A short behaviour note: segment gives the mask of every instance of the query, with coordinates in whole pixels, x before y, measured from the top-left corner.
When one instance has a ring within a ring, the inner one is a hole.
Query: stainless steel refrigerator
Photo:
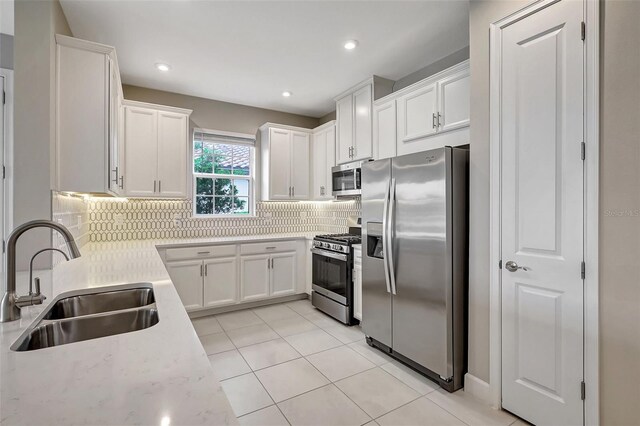
[[[469,151],[466,147],[448,147],[362,164],[362,294],[362,328],[369,344],[383,350],[436,381],[444,388],[451,392],[461,388],[466,370],[468,263],[468,185]]]

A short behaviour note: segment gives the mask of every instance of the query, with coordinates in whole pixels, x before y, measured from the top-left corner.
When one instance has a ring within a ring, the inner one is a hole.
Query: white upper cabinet
[[[312,151],[313,173],[312,194],[313,200],[328,200],[333,199],[332,192],[332,180],[331,169],[335,164],[335,121],[331,121],[315,129],[313,135],[313,147]]]
[[[439,81],[439,105],[438,109],[440,114],[439,119],[439,131],[442,132],[452,130],[463,127],[469,126],[470,108],[470,77],[469,68],[466,68]]]
[[[56,112],[55,119],[55,160],[53,190],[92,193],[108,193],[116,196],[120,193],[119,180],[121,169],[119,162],[118,120],[119,108],[122,93],[115,51],[112,47],[56,34],[56,62],[55,85]]]
[[[188,139],[188,121],[191,110],[163,106],[131,101],[125,101],[125,149],[126,175],[124,179],[125,195],[132,197],[151,197],[184,198],[188,196],[187,186],[188,176],[187,153],[190,145]]]
[[[186,185],[187,168],[188,132],[188,115],[181,113],[175,113],[163,111],[158,111],[158,183],[158,192],[161,196],[178,198],[187,196]]]
[[[306,132],[291,131],[291,150],[292,154],[291,169],[291,173],[292,199],[297,200],[310,200],[310,134]]]
[[[451,146],[469,144],[469,133],[470,77],[468,60],[374,102],[374,117],[373,134],[375,159],[387,158],[441,147],[446,145]],[[395,136],[390,135],[393,128]]]
[[[392,92],[393,81],[375,76],[361,83],[335,98],[336,102],[337,135],[336,146],[336,163],[340,164],[373,157],[372,132],[372,120],[373,100],[387,95]]]
[[[437,132],[437,91],[436,84],[431,84],[409,93],[401,97],[397,101],[398,115],[397,138],[402,143],[408,143],[415,140],[429,136]]]
[[[151,109],[133,106],[125,106],[125,157],[127,174],[125,180],[126,195],[133,197],[154,197],[157,189],[157,181],[156,177],[157,167],[156,159],[158,146],[157,141],[157,112]]]
[[[373,115],[373,135],[374,157],[376,159],[392,158],[396,156],[396,100],[391,100],[387,102],[380,104],[374,106]]]
[[[262,195],[262,200],[311,200],[310,189],[310,130],[288,126],[267,123],[260,128],[261,133]]]

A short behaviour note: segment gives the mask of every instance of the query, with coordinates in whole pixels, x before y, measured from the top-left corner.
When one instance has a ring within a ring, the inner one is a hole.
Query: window
[[[254,139],[249,135],[234,135],[223,132],[196,130],[194,134],[193,153],[194,191],[194,214],[201,216],[207,215],[248,216],[253,214],[253,177]]]

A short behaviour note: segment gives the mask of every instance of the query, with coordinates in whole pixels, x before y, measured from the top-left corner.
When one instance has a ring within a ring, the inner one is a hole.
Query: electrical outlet
[[[301,211],[300,214],[300,218],[302,222],[305,222],[307,218],[307,212],[305,211]]]
[[[118,226],[122,226],[124,223],[124,214],[118,213],[113,216],[114,220],[114,224]]]
[[[264,212],[263,215],[264,218],[270,218],[272,217],[272,213],[267,211],[268,212]]]
[[[183,222],[182,218],[180,214],[174,214],[173,221],[174,226],[178,228],[182,228],[183,224]]]

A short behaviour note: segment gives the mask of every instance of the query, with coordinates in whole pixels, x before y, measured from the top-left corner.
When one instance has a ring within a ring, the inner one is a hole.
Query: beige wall
[[[490,220],[489,181],[489,25],[525,6],[531,1],[513,0],[504,1],[486,0],[472,0],[470,4],[470,53],[471,75],[471,123],[470,132],[471,136],[470,163],[470,233],[469,242],[470,246],[469,285],[469,373],[489,383],[489,224]]]
[[[631,425],[639,423],[640,397],[640,270],[638,266],[640,259],[640,3],[636,0],[605,1],[601,10],[601,72],[600,209],[600,335],[601,425]]]
[[[191,124],[194,127],[251,134],[256,134],[258,127],[267,122],[271,122],[309,128],[313,128],[319,126],[319,120],[315,118],[243,105],[224,102],[134,86],[123,85],[125,99],[148,102],[185,108],[192,109]]]
[[[51,156],[54,133],[54,95],[55,33],[72,35],[58,1],[17,0],[15,4],[14,68],[15,74],[14,86],[15,94],[14,129],[14,227],[31,219],[51,218]],[[25,269],[30,255],[38,249],[52,244],[50,232],[42,230],[31,231],[22,237],[19,246],[19,269]],[[37,267],[47,267],[51,262],[43,254]]]

